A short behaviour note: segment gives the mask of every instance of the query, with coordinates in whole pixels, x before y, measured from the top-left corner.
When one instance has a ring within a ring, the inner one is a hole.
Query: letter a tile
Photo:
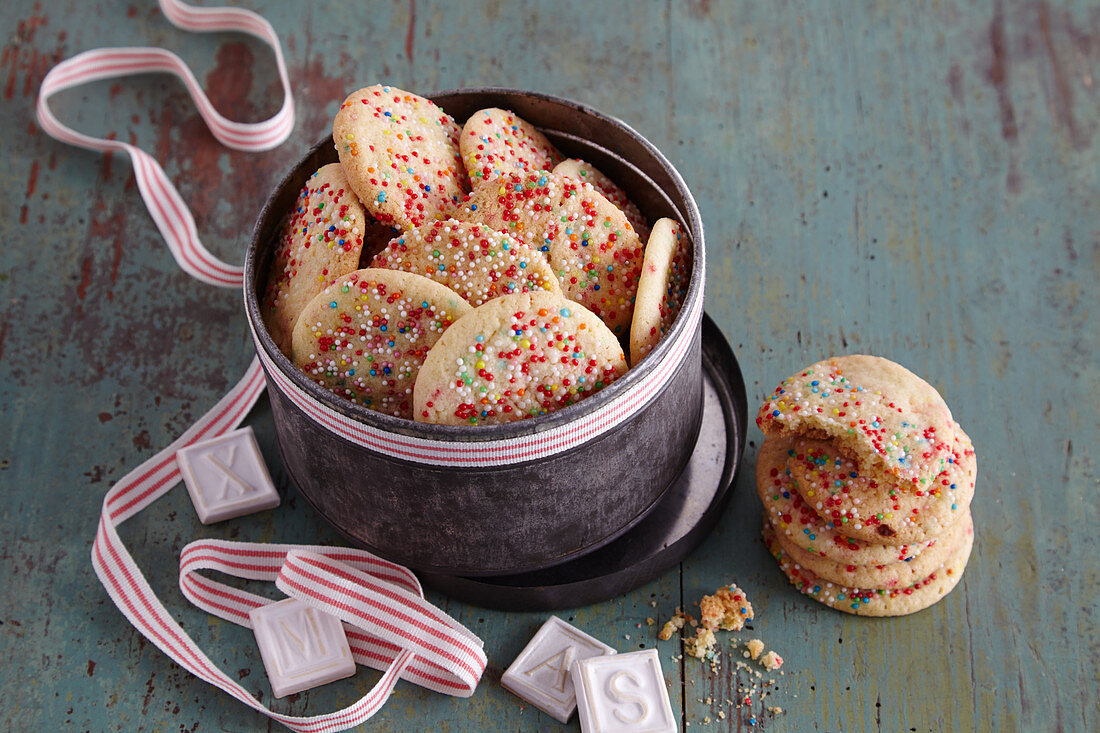
[[[501,678],[503,686],[563,723],[567,722],[577,706],[570,669],[576,661],[596,656],[613,655],[616,650],[552,615],[535,635]]]

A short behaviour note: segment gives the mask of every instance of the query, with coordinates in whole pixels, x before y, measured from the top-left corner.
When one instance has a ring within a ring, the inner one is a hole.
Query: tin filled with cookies
[[[430,573],[477,577],[522,573],[555,566],[605,546],[640,523],[661,501],[689,463],[703,412],[702,322],[705,267],[704,232],[698,208],[682,177],[660,151],[627,124],[581,104],[544,94],[504,89],[463,89],[419,98],[389,87],[370,87],[348,97],[334,125],[334,134],[319,141],[278,184],[260,214],[248,249],[245,268],[245,307],[269,389],[279,448],[290,477],[313,507],[347,539],[393,561]],[[351,237],[363,248],[356,270],[334,278],[326,263],[306,265],[297,246],[331,249],[345,259]],[[386,117],[377,138],[355,126],[368,109]],[[463,151],[448,158],[440,131],[455,142],[468,130]],[[450,171],[461,163],[468,193],[451,189]],[[643,268],[662,270],[658,286],[638,287]],[[615,182],[606,195],[592,193],[597,177]],[[304,297],[292,277],[321,283]],[[472,247],[456,255],[445,249],[460,238]],[[355,188],[363,213],[357,215],[345,188]],[[507,158],[517,151],[534,157],[516,166]],[[293,318],[283,317],[286,303],[299,303]],[[677,303],[671,310],[663,294],[675,291]],[[635,300],[650,304],[646,313],[635,313]],[[339,163],[348,183],[329,168]]]

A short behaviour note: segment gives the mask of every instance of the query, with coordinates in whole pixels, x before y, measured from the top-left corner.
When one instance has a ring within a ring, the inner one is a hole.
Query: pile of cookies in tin
[[[855,355],[830,358],[807,367],[782,382],[762,405],[755,420],[765,435],[756,463],[757,490],[764,507],[764,540],[786,576],[801,592],[831,607],[857,615],[894,616],[916,612],[940,600],[959,582],[970,555],[975,530],[969,509],[975,488],[976,460],[973,445],[938,392],[925,381],[896,363],[875,356]]]
[[[652,226],[618,186],[586,161],[565,158],[537,128],[505,109],[482,109],[460,124],[430,100],[392,87],[371,85],[347,96],[333,120],[333,138],[339,161],[319,168],[308,180],[281,225],[262,299],[263,319],[276,345],[314,382],[353,402],[396,417],[452,425],[496,424],[546,414],[579,401],[616,380],[654,348],[679,313],[690,279],[692,247],[679,222],[661,218]]]

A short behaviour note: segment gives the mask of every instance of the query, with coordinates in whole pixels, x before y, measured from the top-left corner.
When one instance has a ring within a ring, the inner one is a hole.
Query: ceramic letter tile
[[[571,674],[576,691],[578,715],[583,733],[676,733],[678,729],[671,707],[668,693],[656,648],[608,657],[596,657],[579,661],[572,666]]]
[[[596,656],[616,654],[614,649],[556,617],[551,615],[501,678],[503,686],[563,723],[568,721],[577,705],[569,670],[576,661]]]
[[[356,668],[342,624],[338,618],[318,610],[301,601],[290,598],[251,610],[249,615],[274,696],[278,698],[351,676]]]
[[[176,457],[181,473],[201,523],[208,524],[276,507],[280,501],[251,428],[245,427],[211,440],[199,442],[178,451]]]

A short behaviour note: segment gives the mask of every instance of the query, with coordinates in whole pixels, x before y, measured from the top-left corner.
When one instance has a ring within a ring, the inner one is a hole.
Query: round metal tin
[[[549,415],[507,424],[472,428],[424,424],[385,415],[341,399],[313,383],[278,350],[264,326],[258,307],[278,226],[307,178],[320,166],[338,159],[331,138],[320,140],[275,189],[259,217],[245,258],[245,306],[269,389],[279,448],[290,476],[309,503],[351,542],[416,570],[454,576],[481,576],[522,573],[556,565],[612,542],[652,512],[680,474],[691,455],[702,416],[701,319],[705,260],[702,222],[694,199],[676,170],[656,148],[624,123],[580,104],[547,95],[500,89],[473,89],[430,95],[442,108],[458,120],[486,106],[508,108],[541,129],[564,154],[589,161],[614,178],[652,220],[665,215],[679,220],[693,241],[695,265],[682,313],[666,336],[646,358],[598,394]],[[512,452],[500,458],[500,444]]]

